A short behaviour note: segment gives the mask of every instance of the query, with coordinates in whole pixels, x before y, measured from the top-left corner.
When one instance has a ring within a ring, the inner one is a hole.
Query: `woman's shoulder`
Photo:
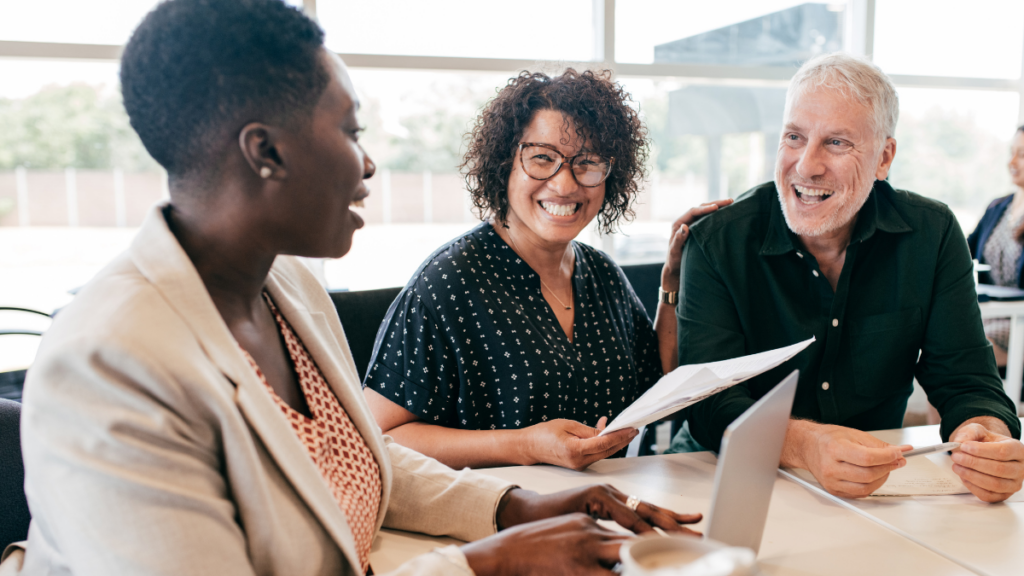
[[[435,285],[456,275],[463,276],[472,274],[481,262],[493,256],[498,243],[502,242],[489,222],[483,222],[472,229],[440,246],[429,256],[422,263],[410,279],[406,286],[406,290],[421,290],[425,287]]]
[[[994,199],[988,206],[986,209],[986,212],[992,211],[1003,207],[1011,202],[1014,196],[1014,193],[1007,194],[1008,195]]]
[[[582,257],[580,260],[587,268],[584,272],[590,275],[592,281],[598,282],[602,282],[607,279],[625,280],[625,276],[620,266],[606,253],[601,250],[583,242],[575,241],[573,243],[578,255]]]

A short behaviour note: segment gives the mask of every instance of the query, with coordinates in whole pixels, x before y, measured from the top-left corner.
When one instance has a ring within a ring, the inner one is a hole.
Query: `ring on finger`
[[[629,495],[626,501],[626,506],[635,512],[641,500],[635,495]]]

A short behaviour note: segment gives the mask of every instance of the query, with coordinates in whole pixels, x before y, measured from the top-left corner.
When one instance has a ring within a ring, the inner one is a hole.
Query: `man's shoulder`
[[[719,237],[728,236],[734,241],[739,236],[759,236],[763,238],[773,207],[773,199],[778,196],[774,182],[769,181],[745,192],[731,205],[705,216],[691,227],[693,237],[700,243],[711,241]]]
[[[945,203],[905,189],[894,188],[887,183],[883,185],[877,185],[876,190],[883,201],[887,201],[906,222],[916,231],[924,229],[933,228],[938,225],[945,226],[956,219],[955,215]]]

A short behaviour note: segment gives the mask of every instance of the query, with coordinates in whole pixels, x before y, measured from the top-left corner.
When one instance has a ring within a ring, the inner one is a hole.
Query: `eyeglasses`
[[[564,164],[568,164],[573,177],[578,184],[585,187],[596,187],[606,180],[610,174],[615,158],[607,158],[591,152],[584,152],[571,157],[566,157],[551,145],[540,143],[531,143],[521,142],[518,147],[522,168],[527,175],[536,180],[546,180],[555,176]]]

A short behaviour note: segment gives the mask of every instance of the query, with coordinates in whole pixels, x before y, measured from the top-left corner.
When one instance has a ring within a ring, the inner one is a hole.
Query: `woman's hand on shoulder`
[[[627,446],[637,433],[636,429],[621,429],[604,436],[598,436],[603,429],[607,419],[603,417],[599,420],[597,429],[572,420],[558,419],[530,426],[521,430],[526,437],[523,445],[527,453],[522,460],[530,464],[551,464],[577,470],[583,470],[594,462],[607,458]]]
[[[705,216],[733,203],[733,199],[721,199],[701,204],[690,209],[673,223],[670,237],[668,255],[662,273],[662,289],[668,292],[677,292],[679,288],[680,267],[682,250],[689,235],[689,227]]]

